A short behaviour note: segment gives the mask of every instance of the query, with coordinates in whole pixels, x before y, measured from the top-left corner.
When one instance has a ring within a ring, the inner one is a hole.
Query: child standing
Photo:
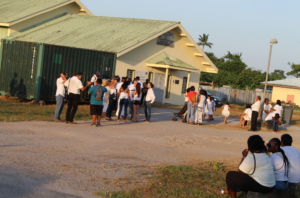
[[[102,80],[97,78],[96,85],[89,89],[88,93],[91,94],[90,107],[90,114],[91,114],[93,118],[93,122],[92,126],[96,127],[101,126],[100,121],[103,109],[103,94],[108,91],[107,90],[104,86],[101,86],[102,82]],[[97,125],[96,122],[96,116],[97,118]]]
[[[222,114],[224,117],[224,125],[227,124],[227,118],[230,114],[230,108],[229,103],[224,104],[221,108],[224,110],[222,110]]]
[[[212,117],[213,112],[212,111],[212,104],[211,97],[210,95],[207,96],[207,100],[205,109],[204,120],[207,113],[208,115],[208,121],[209,123]]]

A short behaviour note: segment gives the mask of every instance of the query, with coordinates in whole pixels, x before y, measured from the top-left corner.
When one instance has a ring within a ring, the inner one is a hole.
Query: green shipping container
[[[92,50],[58,46],[40,43],[25,42],[3,39],[2,42],[0,54],[0,91],[1,95],[8,95],[14,97],[39,100],[51,101],[55,101],[56,84],[56,80],[59,76],[61,72],[67,72],[69,77],[71,77],[72,73],[83,72],[83,75],[81,80],[84,85],[89,81],[96,71],[100,71],[102,78],[109,78],[114,75],[115,71],[116,55],[117,54]],[[81,101],[88,101],[89,97],[86,90],[81,95]]]

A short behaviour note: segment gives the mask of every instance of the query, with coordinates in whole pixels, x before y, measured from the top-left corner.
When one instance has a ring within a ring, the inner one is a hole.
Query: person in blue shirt
[[[93,122],[92,126],[96,127],[101,126],[100,121],[102,113],[103,107],[103,96],[106,91],[107,93],[107,89],[103,86],[101,86],[102,82],[102,80],[101,79],[97,79],[96,84],[96,86],[91,87],[88,92],[90,95],[91,93],[90,108],[90,114],[91,114],[93,118]],[[97,100],[95,99],[97,88],[98,87],[102,87],[102,100]],[[96,116],[97,118],[97,125],[96,122]]]

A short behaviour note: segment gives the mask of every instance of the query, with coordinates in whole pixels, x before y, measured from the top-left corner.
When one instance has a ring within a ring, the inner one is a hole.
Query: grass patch
[[[5,122],[28,121],[53,121],[54,117],[55,109],[56,104],[40,106],[31,103],[27,101],[11,100],[13,101],[9,100],[0,99],[0,107],[1,105],[0,114],[0,121]],[[81,120],[85,121],[86,120],[91,120],[93,116],[90,116],[90,106],[85,104],[86,105],[79,105],[77,112],[74,119],[76,121]],[[66,104],[63,111],[61,115],[61,119],[65,119],[66,112],[67,108]]]
[[[162,166],[157,168],[156,173],[152,176],[148,178],[149,183],[142,186],[136,186],[132,190],[124,191],[104,192],[100,192],[94,193],[100,197],[115,198],[125,198],[144,197],[148,198],[153,197],[180,197],[184,198],[197,197],[205,197],[209,198],[220,197],[213,192],[217,189],[222,189],[226,188],[225,176],[228,170],[233,168],[231,167],[225,167],[224,165],[217,162],[207,162],[191,166],[183,165],[176,165]],[[222,197],[228,197],[227,195]]]

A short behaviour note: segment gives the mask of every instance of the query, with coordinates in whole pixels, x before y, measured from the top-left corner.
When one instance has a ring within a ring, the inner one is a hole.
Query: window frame
[[[183,77],[182,86],[182,94],[185,94],[186,92],[186,87],[188,78],[187,77]]]

